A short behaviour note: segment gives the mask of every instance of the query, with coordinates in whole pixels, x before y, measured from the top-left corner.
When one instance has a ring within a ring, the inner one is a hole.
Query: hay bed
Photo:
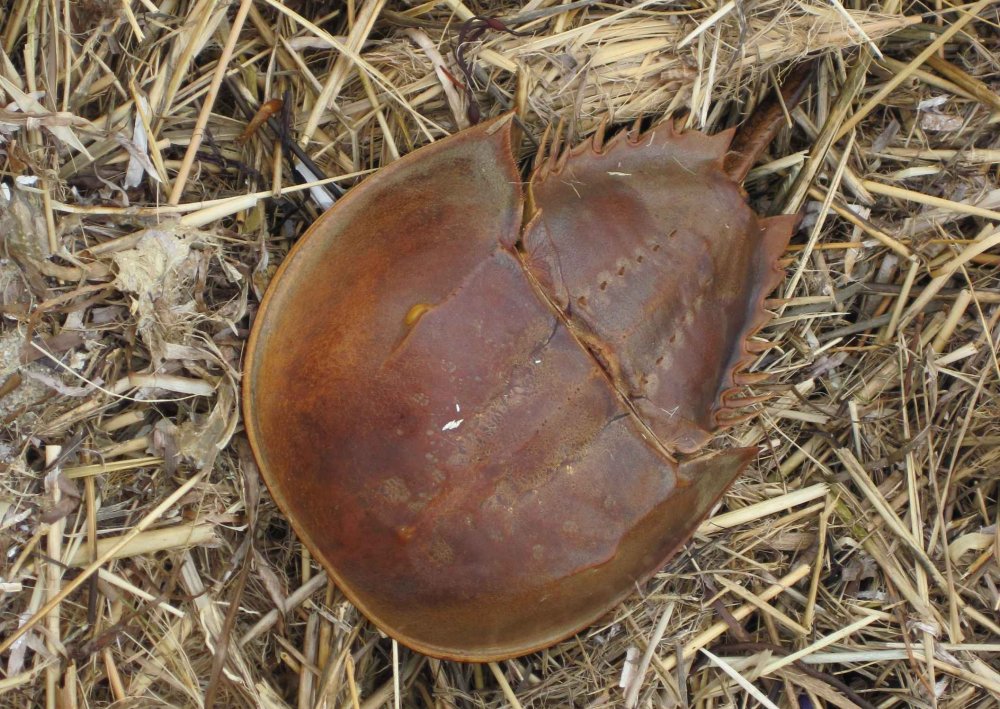
[[[852,706],[993,707],[1000,693],[998,445],[1000,150],[1000,18],[996,1],[854,7],[814,0],[714,4],[650,2],[355,2],[167,0],[0,1],[0,421],[0,705],[15,707],[261,706],[265,707],[732,706]],[[463,22],[474,13],[504,18],[526,37],[490,32],[469,48],[484,116],[515,107],[532,138],[560,119],[580,139],[607,117],[617,126],[687,110],[689,125],[713,131],[739,123],[795,61],[819,56],[814,87],[746,185],[758,209],[807,214],[786,259],[788,278],[771,304],[778,316],[764,333],[773,344],[754,368],[772,376],[753,393],[771,395],[755,419],[726,433],[731,442],[766,449],[677,559],[598,625],[546,652],[483,667],[434,661],[395,646],[359,616],[306,554],[262,486],[241,430],[237,401],[241,351],[256,306],[274,268],[324,202],[391,160],[466,124],[465,97],[453,51]],[[256,107],[283,98],[270,126],[244,133]]]

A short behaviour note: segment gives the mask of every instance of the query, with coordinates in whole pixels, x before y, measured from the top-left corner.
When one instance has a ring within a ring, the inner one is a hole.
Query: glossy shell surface
[[[316,222],[281,265],[255,321],[247,358],[244,402],[247,431],[268,487],[297,532],[352,602],[383,630],[413,649],[439,657],[478,661],[514,656],[551,645],[601,617],[667,561],[756,452],[753,448],[702,452],[712,436],[735,413],[728,398],[750,357],[747,339],[767,319],[761,303],[781,278],[776,262],[792,231],[790,219],[759,220],[721,166],[731,136],[676,132],[671,124],[584,145],[546,158],[525,186],[512,156],[510,120],[504,117],[450,136],[391,164],[355,188]]]

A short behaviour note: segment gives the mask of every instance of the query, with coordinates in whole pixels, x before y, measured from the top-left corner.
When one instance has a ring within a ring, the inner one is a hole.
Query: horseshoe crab
[[[631,131],[562,150],[555,144],[524,186],[515,160],[509,115],[464,130],[396,161],[352,190],[313,224],[279,268],[252,328],[244,387],[246,427],[260,467],[278,506],[345,595],[382,630],[416,651],[443,658],[480,662],[514,656],[549,646],[594,622],[668,561],[757,451],[751,448],[704,451],[714,433],[733,421],[744,402],[735,397],[756,346],[750,338],[768,318],[762,300],[782,279],[777,260],[790,239],[794,217],[759,218],[745,202],[739,182],[723,165],[733,133],[678,132],[669,120],[645,132]]]

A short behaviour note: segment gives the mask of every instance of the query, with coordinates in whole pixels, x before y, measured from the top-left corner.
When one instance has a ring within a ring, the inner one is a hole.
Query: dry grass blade
[[[930,6],[889,0],[878,11],[826,0],[686,3],[531,0],[312,3],[193,0],[54,3],[0,0],[0,553],[0,706],[202,706],[210,684],[218,706],[386,707],[725,706],[765,700],[788,708],[808,698],[834,706],[992,707],[1000,690],[1000,478],[1000,275],[1000,135],[997,0]],[[805,55],[815,58],[818,76],[745,186],[758,211],[801,213],[802,223],[782,263],[790,277],[769,307],[781,313],[761,334],[754,372],[769,375],[741,397],[766,396],[760,417],[729,430],[717,445],[759,446],[762,455],[726,494],[681,556],[599,624],[545,652],[482,667],[427,660],[382,636],[330,584],[272,503],[241,437],[238,388],[246,334],[275,269],[328,201],[393,161],[462,127],[467,115],[464,75],[454,56],[463,23],[478,16],[501,19],[515,34],[490,30],[463,48],[484,115],[515,111],[525,161],[560,121],[575,140],[676,114],[710,133],[742,123]]]
[[[699,651],[711,660],[710,661],[715,664],[734,680],[739,686],[762,705],[768,709],[778,709],[777,705],[775,704],[749,681],[730,665],[723,660],[704,648]]]

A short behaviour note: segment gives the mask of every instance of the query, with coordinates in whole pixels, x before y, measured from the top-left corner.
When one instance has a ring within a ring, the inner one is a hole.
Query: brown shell
[[[694,456],[732,413],[724,398],[748,360],[747,339],[766,319],[761,300],[781,279],[775,262],[791,235],[791,219],[759,220],[721,166],[731,136],[678,133],[668,124],[554,155],[529,182],[531,216],[512,151],[508,116],[458,133],[395,162],[350,192],[312,226],[281,266],[253,326],[245,378],[246,425],[264,478],[295,529],[349,599],[379,627],[412,649],[443,658],[480,661],[514,656],[545,647],[585,627],[624,599],[673,554],[757,451],[738,449]]]

